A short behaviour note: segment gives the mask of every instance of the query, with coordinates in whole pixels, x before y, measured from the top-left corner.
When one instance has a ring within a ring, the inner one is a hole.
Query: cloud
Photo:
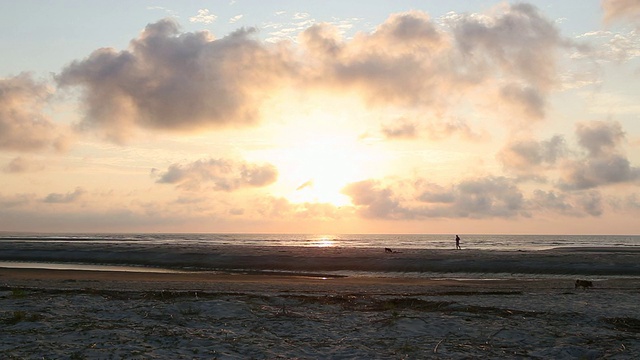
[[[603,211],[603,207],[602,198],[600,193],[596,191],[589,191],[591,192],[584,193],[579,200],[580,204],[585,212],[593,216],[598,216],[602,215]]]
[[[456,62],[458,76],[477,85],[487,85],[498,79],[498,89],[495,93],[500,97],[501,101],[517,109],[529,119],[540,119],[544,117],[546,104],[546,97],[557,81],[556,58],[559,51],[570,46],[570,42],[562,38],[554,23],[545,17],[532,5],[522,3],[509,6],[504,5],[501,13],[490,15],[477,14],[457,15],[449,18],[448,23],[452,29],[456,48],[461,55]],[[491,92],[491,86],[484,90]]]
[[[456,198],[454,192],[439,185],[430,183],[428,183],[421,186],[422,191],[418,198],[419,201],[429,203],[434,203],[451,204],[455,202]]]
[[[353,204],[358,207],[361,215],[370,218],[403,218],[404,209],[400,207],[398,200],[394,199],[392,191],[388,188],[382,188],[379,183],[373,180],[366,180],[347,185],[342,191],[345,195],[350,196]]]
[[[588,189],[618,183],[635,181],[640,179],[640,168],[633,167],[625,155],[621,153],[620,146],[625,139],[625,134],[618,122],[611,122],[594,121],[576,124],[576,133],[579,145],[587,150],[586,158],[581,160],[569,161],[564,165],[562,177],[559,183],[560,188],[566,190],[577,190]]]
[[[621,142],[625,137],[625,135],[619,122],[615,122],[593,121],[591,122],[584,122],[576,124],[576,134],[580,145],[589,151],[589,157],[596,157],[613,153]]]
[[[500,94],[503,100],[509,103],[514,107],[520,109],[523,114],[530,118],[543,118],[544,116],[545,100],[539,89],[531,87],[521,87],[515,84],[508,84],[500,89]]]
[[[417,138],[418,132],[416,124],[410,122],[405,119],[400,119],[394,123],[382,127],[382,132],[386,138],[391,139],[408,139]]]
[[[229,126],[245,126],[255,124],[259,118],[261,104],[281,84],[281,80],[289,70],[286,58],[277,48],[269,48],[250,37],[256,30],[243,28],[217,41],[209,32],[180,33],[176,22],[170,19],[164,19],[147,26],[138,38],[131,41],[129,49],[121,51],[109,48],[96,50],[85,59],[73,62],[62,70],[56,77],[59,87],[78,87],[82,89],[85,112],[80,128],[101,130],[112,141],[123,142],[131,138],[137,128],[171,131],[182,131]]]
[[[585,46],[576,53],[571,56],[575,59],[589,59],[599,65],[608,62],[612,62],[623,63],[634,59],[640,57],[640,39],[638,38],[636,30],[622,31],[611,32],[613,31],[599,30],[601,31],[591,31],[579,36],[579,38],[588,41],[589,46]],[[587,78],[594,78],[596,74],[589,74],[589,72],[598,72],[598,67],[590,69],[586,68],[575,71],[587,74],[581,74],[577,73],[574,75],[583,81],[588,80],[587,83],[592,83],[596,82]]]
[[[351,197],[353,203],[361,215],[368,218],[399,219],[450,218],[488,218],[495,217],[508,218],[525,214],[525,202],[522,194],[513,181],[502,177],[489,177],[462,181],[457,185],[446,188],[430,183],[420,184],[415,190],[420,192],[415,198],[403,198],[394,192],[391,187],[382,186],[378,181],[368,180],[350,184],[343,189],[343,193]]]
[[[477,179],[467,180],[463,181],[452,189],[455,199],[451,206],[450,211],[460,217],[475,217],[479,218],[490,217],[512,217],[520,214],[524,203],[522,193],[512,181],[503,177],[488,177]]]
[[[502,14],[495,16],[480,15],[473,14],[460,16],[452,25],[457,44],[463,54],[472,58],[476,67],[482,68],[493,63],[505,75],[513,75],[525,82],[532,88],[540,90],[548,89],[555,81],[555,68],[554,53],[558,48],[566,45],[553,22],[545,18],[532,4],[519,3],[505,8]]]
[[[456,134],[467,140],[475,141],[486,137],[486,132],[479,132],[472,128],[465,122],[459,119],[449,120],[437,119],[423,124],[427,137],[432,140],[441,140],[452,136]]]
[[[432,183],[422,179],[413,182],[412,190],[407,193],[408,182],[389,183],[385,185],[380,181],[371,179],[350,184],[343,189],[343,193],[351,197],[356,213],[365,218],[392,220],[413,220],[443,218],[455,219],[460,218],[482,219],[493,218],[511,219],[521,217],[529,218],[537,214],[550,214],[576,217],[599,216],[604,213],[604,202],[602,194],[596,190],[566,192],[550,190],[536,189],[527,195],[519,188],[517,179],[495,176],[488,176],[463,180],[456,184],[445,186]]]
[[[544,211],[548,211],[565,215],[577,217],[581,217],[586,215],[599,216],[603,214],[604,208],[601,194],[597,191],[591,191],[572,193],[559,193],[552,191],[546,191],[538,189],[534,191],[532,198],[529,201],[529,205],[532,210]]]
[[[615,21],[622,20],[628,20],[636,22],[640,25],[640,3],[636,0],[602,0],[601,3],[604,13],[604,19],[605,23],[609,24]]]
[[[372,104],[413,104],[423,101],[430,102],[433,90],[428,86],[439,79],[438,70],[440,60],[434,54],[440,45],[440,34],[425,13],[415,11],[409,13],[393,15],[371,34],[359,33],[353,40],[346,42],[342,39],[337,28],[328,24],[316,24],[305,30],[300,36],[300,43],[306,54],[311,66],[307,76],[318,85],[356,89]],[[435,75],[432,80],[429,75]]]
[[[574,205],[572,204],[564,193],[557,193],[553,191],[545,191],[540,189],[536,189],[533,193],[531,201],[531,205],[533,208],[551,210],[563,213],[569,213],[574,210]]]
[[[16,157],[9,162],[3,169],[4,172],[9,173],[22,173],[41,170],[45,167],[41,164],[33,161],[27,158],[23,157]]]
[[[41,150],[49,148],[62,149],[64,141],[55,125],[45,114],[43,110],[54,91],[44,83],[37,82],[27,72],[13,77],[0,78],[0,149],[18,151],[30,151]]]
[[[243,18],[245,16],[241,14],[239,15],[237,15],[229,19],[229,23],[232,24],[236,23],[237,22]]]
[[[214,22],[217,18],[217,16],[213,14],[212,15],[208,9],[199,9],[197,15],[189,18],[189,21],[195,23],[199,23],[210,24]]]
[[[567,164],[562,178],[559,184],[560,188],[566,190],[577,190],[586,189],[618,183],[635,181],[640,179],[640,169],[636,167],[632,167],[627,159],[621,155],[611,154],[600,157],[589,159],[585,161],[576,161]]]
[[[328,24],[315,24],[301,33],[299,43],[308,61],[304,67],[307,86],[324,87],[360,94],[370,107],[410,106],[420,110],[423,118],[431,117],[442,122],[452,118],[459,118],[460,109],[471,108],[475,110],[494,111],[496,102],[510,115],[509,122],[517,126],[544,118],[550,92],[558,85],[557,58],[561,51],[566,51],[575,46],[570,40],[562,37],[554,22],[544,17],[535,7],[525,4],[501,5],[490,14],[458,14],[447,16],[442,24],[434,22],[426,13],[415,11],[392,15],[372,32],[356,34],[351,40],[342,38],[337,28]],[[393,136],[398,128],[388,127],[382,130]],[[467,127],[456,129],[463,132]]]
[[[262,187],[267,186],[275,182],[278,176],[278,171],[273,165],[269,164],[260,165],[241,162],[233,162],[229,160],[221,159],[210,159],[208,160],[200,160],[186,165],[172,164],[164,173],[160,174],[157,183],[174,184],[181,188],[189,190],[197,190],[209,183],[213,183],[213,189],[221,191],[232,191],[246,187]]]
[[[305,182],[296,188],[296,191],[299,191],[309,187],[313,187],[314,185],[314,180],[312,179]]]
[[[9,208],[18,207],[30,204],[34,196],[31,194],[15,194],[7,196],[0,194],[0,209],[5,209]]]
[[[57,193],[51,193],[44,198],[42,202],[49,203],[53,203],[57,204],[64,203],[72,203],[76,201],[83,195],[87,192],[79,186],[74,191],[65,194]]]
[[[556,135],[548,140],[538,141],[530,139],[517,140],[507,144],[497,155],[498,160],[500,160],[506,169],[519,172],[531,173],[539,171],[541,166],[547,166],[554,165],[558,159],[564,156],[567,152],[565,141],[562,136]]]
[[[190,131],[257,124],[263,116],[263,105],[281,89],[293,86],[301,91],[330,90],[340,89],[340,93],[359,96],[369,105],[379,107],[410,106],[445,123],[464,108],[484,109],[498,97],[502,104],[519,111],[525,119],[544,118],[548,93],[557,82],[556,53],[573,45],[560,36],[554,22],[543,17],[535,7],[526,4],[502,5],[489,14],[450,15],[442,24],[434,22],[425,12],[413,11],[392,15],[372,32],[361,32],[348,39],[343,38],[343,28],[328,24],[315,24],[308,14],[297,14],[301,23],[292,31],[299,32],[298,43],[284,41],[273,44],[256,40],[253,29],[241,29],[221,39],[216,39],[208,32],[181,32],[176,22],[168,18],[148,25],[126,50],[119,51],[111,48],[98,49],[84,59],[72,62],[55,77],[60,88],[77,88],[81,90],[84,115],[79,128],[97,130],[115,142],[127,142],[140,128],[163,131]],[[410,127],[389,127],[383,130],[391,137],[410,134]],[[472,132],[466,127],[449,127],[449,130]],[[211,16],[203,9],[201,15]]]
[[[638,194],[634,193],[633,194],[627,195],[625,199],[624,200],[624,205],[626,209],[633,210],[640,210],[640,197]]]

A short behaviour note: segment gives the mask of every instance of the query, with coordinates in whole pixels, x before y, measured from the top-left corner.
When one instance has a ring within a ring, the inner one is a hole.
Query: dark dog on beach
[[[393,253],[392,249],[388,248],[385,248],[385,253]]]
[[[593,285],[592,281],[582,280],[576,280],[575,285],[575,289],[582,287],[583,289],[587,289],[588,288],[593,287]]]

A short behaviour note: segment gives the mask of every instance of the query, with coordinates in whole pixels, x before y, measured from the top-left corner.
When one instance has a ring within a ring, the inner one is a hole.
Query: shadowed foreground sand
[[[324,278],[274,275],[230,275],[206,273],[186,273],[168,274],[0,268],[0,351],[7,358],[201,358],[205,359],[286,358],[434,358],[453,359],[473,357],[494,358],[600,358],[633,359],[640,353],[640,318],[637,313],[640,284],[639,279],[614,279],[594,281],[594,289],[574,289],[572,280],[515,280],[475,281],[381,278]]]

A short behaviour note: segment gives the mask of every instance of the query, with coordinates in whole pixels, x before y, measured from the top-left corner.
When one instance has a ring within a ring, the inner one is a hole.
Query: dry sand
[[[0,353],[5,358],[83,359],[88,358],[246,359],[311,358],[333,359],[486,358],[595,359],[603,358],[634,359],[640,355],[640,317],[638,310],[640,278],[596,280],[592,289],[575,289],[571,280],[517,280],[471,281],[383,278],[322,278],[273,275],[229,275],[209,273],[184,273],[172,274],[0,268]]]

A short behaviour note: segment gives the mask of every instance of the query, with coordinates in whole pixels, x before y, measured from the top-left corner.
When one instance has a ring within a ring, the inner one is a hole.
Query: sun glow
[[[290,106],[285,109],[276,109],[271,113],[280,115],[281,121],[272,124],[265,135],[273,141],[273,148],[262,151],[260,155],[278,169],[278,182],[271,189],[273,195],[282,197],[295,204],[328,204],[338,207],[351,205],[351,198],[341,192],[350,183],[376,177],[389,169],[384,166],[380,146],[362,137],[373,128],[370,113],[356,102],[349,101],[345,103],[345,98],[334,98],[329,94],[314,94],[301,98],[297,106]],[[294,92],[288,95],[296,97]]]
[[[297,183],[295,189],[288,196],[292,202],[300,203],[305,202],[330,203],[336,206],[342,206],[350,203],[350,198],[340,192],[350,182],[357,181],[361,165],[361,160],[353,144],[346,144],[336,139],[317,139],[290,150],[292,158],[292,167],[288,170]]]

